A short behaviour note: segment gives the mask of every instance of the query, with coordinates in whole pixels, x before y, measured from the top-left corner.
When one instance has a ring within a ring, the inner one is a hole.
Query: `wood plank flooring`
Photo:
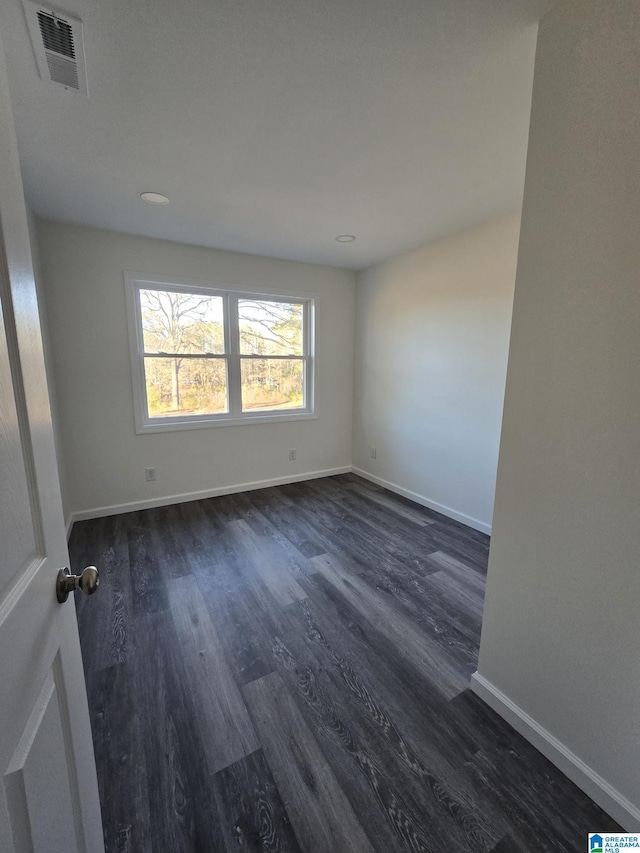
[[[73,571],[96,562],[102,581],[97,596],[76,598],[99,781],[107,853],[183,853],[253,851],[324,853],[474,851],[582,853],[589,830],[619,830],[618,825],[467,689],[477,661],[489,540],[486,536],[349,474],[330,478],[76,523],[70,544]]]

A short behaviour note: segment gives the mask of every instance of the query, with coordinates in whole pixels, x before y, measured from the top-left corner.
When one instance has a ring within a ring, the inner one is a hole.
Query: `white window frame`
[[[172,277],[125,272],[124,276],[130,347],[135,429],[137,434],[146,433],[300,420],[317,418],[315,403],[315,340],[316,300],[313,293],[284,293],[265,288],[258,291],[225,287],[209,282]],[[145,354],[139,291],[144,289],[191,293],[222,297],[223,305],[225,354],[206,356],[227,360],[227,391],[229,412],[224,414],[182,415],[154,418],[148,417],[144,361],[150,354]],[[283,356],[253,356],[240,354],[238,314],[238,300],[246,298],[261,301],[290,302],[303,305],[303,355]],[[304,359],[304,407],[277,411],[260,411],[242,412],[241,393],[241,360],[249,358],[286,359],[290,357]]]

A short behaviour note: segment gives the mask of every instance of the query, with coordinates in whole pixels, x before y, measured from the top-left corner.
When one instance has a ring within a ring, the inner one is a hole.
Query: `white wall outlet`
[[[296,449],[290,449],[289,452],[289,461],[295,461],[297,457],[297,453]]]
[[[370,455],[372,459],[376,459],[377,457],[377,448],[374,446],[373,445],[370,449]]]
[[[146,481],[151,482],[156,480],[156,467],[150,467],[145,469]]]

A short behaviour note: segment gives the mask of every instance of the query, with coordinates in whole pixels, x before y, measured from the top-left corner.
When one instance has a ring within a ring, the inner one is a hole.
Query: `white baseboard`
[[[475,518],[432,500],[412,491],[378,477],[365,470],[359,468],[353,467],[352,472],[404,497],[486,534],[490,535],[492,529],[490,525]]]
[[[350,466],[341,467],[227,486],[113,505],[97,507],[72,512],[66,521],[67,541],[70,538],[74,522],[168,505],[258,489],[352,472],[381,486],[424,506],[487,534],[491,535],[491,526],[481,521],[374,475],[362,469]]]
[[[605,811],[628,831],[637,831],[640,826],[640,809],[632,803],[569,749],[525,712],[483,676],[477,672],[471,678],[471,688],[478,696],[546,757]],[[593,827],[594,832],[599,827]]]
[[[242,483],[198,491],[171,495],[114,505],[97,507],[73,512],[67,524],[69,535],[73,523],[77,521],[103,517],[174,504],[247,491],[254,490],[351,472],[351,466],[343,466],[336,468],[285,476],[266,480]]]

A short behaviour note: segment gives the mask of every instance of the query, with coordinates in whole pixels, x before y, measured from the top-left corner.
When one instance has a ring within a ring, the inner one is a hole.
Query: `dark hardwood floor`
[[[97,563],[102,583],[95,598],[76,598],[99,780],[107,853],[183,853],[206,851],[303,851],[307,853],[392,853],[396,851],[583,852],[589,831],[620,828],[467,688],[477,661],[489,540],[486,536],[348,474],[336,477],[76,523],[70,545],[73,570]]]

